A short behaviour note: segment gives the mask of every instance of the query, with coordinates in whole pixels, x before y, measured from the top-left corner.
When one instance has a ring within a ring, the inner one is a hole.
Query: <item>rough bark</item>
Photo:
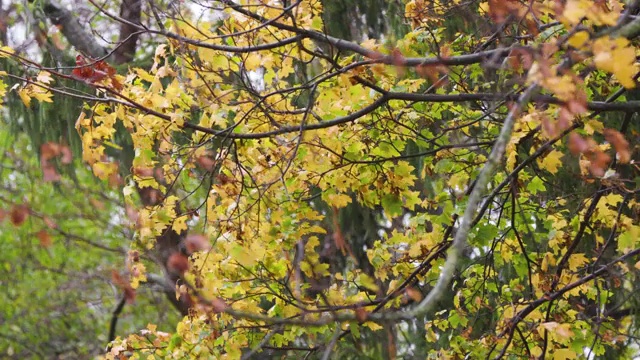
[[[47,2],[43,8],[45,13],[52,23],[60,28],[61,33],[65,36],[69,43],[79,51],[93,58],[102,58],[108,55],[108,51],[97,43],[94,37],[88,32],[84,28],[73,14],[69,11],[53,3]]]

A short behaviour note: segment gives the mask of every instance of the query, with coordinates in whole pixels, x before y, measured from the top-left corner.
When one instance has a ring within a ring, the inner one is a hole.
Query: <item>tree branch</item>
[[[450,283],[457,268],[459,260],[467,243],[467,239],[475,215],[488,185],[497,167],[502,160],[507,144],[511,138],[513,127],[518,116],[538,89],[538,85],[532,84],[520,96],[517,105],[512,108],[504,122],[502,129],[486,162],[477,179],[473,190],[469,196],[466,208],[459,227],[454,237],[453,243],[447,252],[447,259],[436,284],[426,297],[411,311],[404,313],[403,318],[408,320],[426,314],[444,294],[446,288]]]

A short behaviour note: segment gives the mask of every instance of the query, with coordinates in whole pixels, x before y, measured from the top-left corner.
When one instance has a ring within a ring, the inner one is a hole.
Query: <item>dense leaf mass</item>
[[[638,278],[640,274],[638,133],[638,2],[570,0],[446,1],[230,0],[195,2],[124,1],[118,6],[96,4],[90,19],[106,41],[117,28],[120,36],[107,50],[81,44],[100,33],[72,34],[64,30],[71,12],[50,2],[31,4],[27,9],[55,23],[61,33],[41,27],[36,48],[19,48],[3,35],[0,93],[5,103],[4,121],[14,129],[0,134],[19,147],[5,149],[2,172],[0,246],[5,257],[0,284],[14,289],[0,307],[0,348],[12,354],[47,356],[54,345],[30,351],[25,343],[37,341],[5,323],[20,316],[14,311],[54,301],[62,319],[40,314],[59,326],[74,306],[103,321],[97,343],[80,350],[61,349],[55,354],[98,355],[108,359],[143,358],[473,358],[631,358],[638,352]],[[162,292],[183,317],[142,320]],[[75,293],[35,301],[24,297],[30,287],[49,295],[64,278]],[[72,112],[71,119],[56,125],[32,126],[57,108]],[[71,318],[72,326],[53,336],[59,342],[83,329],[85,319]],[[94,291],[86,287],[77,270],[101,282]],[[27,286],[30,267],[48,275]],[[115,328],[124,308],[126,328]],[[28,148],[39,149],[38,159],[28,157]]]

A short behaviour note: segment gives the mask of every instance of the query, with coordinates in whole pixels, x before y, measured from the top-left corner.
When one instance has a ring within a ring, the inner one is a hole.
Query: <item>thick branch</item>
[[[66,37],[70,44],[75,47],[78,51],[82,52],[94,58],[101,58],[107,55],[108,51],[97,43],[92,35],[86,32],[82,26],[71,12],[50,2],[44,5],[44,12],[54,25],[58,25],[61,29],[62,34]]]

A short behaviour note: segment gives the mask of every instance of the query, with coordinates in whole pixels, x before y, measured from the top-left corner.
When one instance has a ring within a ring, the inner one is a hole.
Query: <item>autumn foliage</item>
[[[127,24],[155,39],[148,66],[114,67],[108,60],[79,55],[70,73],[29,63],[6,49],[0,55],[29,65],[32,75],[16,75],[23,81],[14,88],[24,105],[50,101],[52,94],[71,96],[53,80],[73,78],[93,92],[74,122],[82,143],[82,162],[100,179],[125,197],[118,217],[135,235],[123,263],[110,273],[111,281],[131,307],[141,286],[161,278],[160,285],[186,313],[170,335],[151,326],[134,334],[121,334],[111,345],[105,359],[137,357],[245,359],[261,352],[273,357],[355,358],[538,358],[569,359],[593,356],[625,357],[637,350],[637,285],[640,274],[638,133],[637,48],[640,25],[636,6],[613,0],[443,2],[410,0],[397,16],[408,27],[402,38],[339,39],[328,34],[322,1],[223,1],[216,2],[215,16],[201,18],[186,9],[179,17],[163,11],[152,26]],[[40,146],[40,163],[44,182],[60,182],[62,168],[74,160],[63,141]],[[29,206],[16,202],[6,213],[13,227],[23,226],[30,214]],[[43,247],[54,246],[48,231],[35,233]],[[117,156],[130,147],[130,163]],[[162,270],[161,277],[151,273],[152,262]]]

